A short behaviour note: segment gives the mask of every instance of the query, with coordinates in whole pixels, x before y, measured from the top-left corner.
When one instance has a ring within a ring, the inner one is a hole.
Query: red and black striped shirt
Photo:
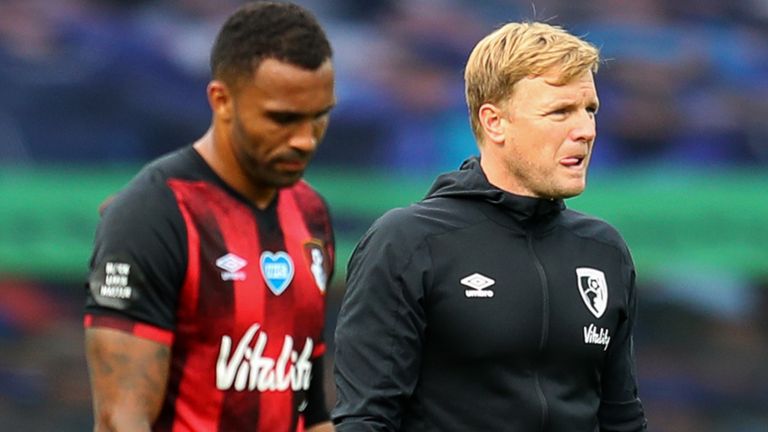
[[[172,346],[171,370],[164,405],[153,429],[160,431],[296,431],[304,421],[309,425],[328,419],[323,401],[322,374],[324,295],[334,265],[334,243],[328,209],[321,197],[303,181],[281,190],[267,209],[259,210],[221,180],[190,145],[150,164],[108,205],[98,226],[87,292],[85,325],[116,328]]]

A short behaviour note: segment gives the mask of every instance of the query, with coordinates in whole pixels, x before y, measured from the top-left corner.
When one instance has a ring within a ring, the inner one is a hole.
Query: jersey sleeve
[[[313,372],[311,377],[310,386],[307,392],[307,404],[306,409],[303,414],[305,421],[305,425],[309,427],[319,423],[324,422],[329,420],[329,415],[325,400],[324,367],[324,361],[322,356],[313,359]]]
[[[403,241],[408,237],[401,229],[410,224],[406,221],[384,216],[388,221],[376,223],[358,245],[349,263],[346,293],[342,303],[335,334],[335,373],[337,389],[337,403],[331,415],[338,431],[399,430],[405,402],[412,395],[417,384],[426,324],[426,316],[423,301],[430,259],[426,242]]]
[[[165,343],[171,343],[179,291],[184,279],[186,263],[186,233],[184,222],[173,195],[161,178],[152,183],[146,175],[135,180],[112,200],[104,210],[96,232],[94,248],[90,264],[90,272],[86,286],[85,325],[108,327],[126,331]]]
[[[628,251],[624,253],[624,272],[626,279],[626,292],[625,296],[627,313],[612,341],[602,376],[602,395],[598,415],[601,432],[628,431],[638,432],[647,430],[647,423],[642,404],[638,396],[633,334],[637,308],[636,287],[635,280],[636,276],[635,269]]]

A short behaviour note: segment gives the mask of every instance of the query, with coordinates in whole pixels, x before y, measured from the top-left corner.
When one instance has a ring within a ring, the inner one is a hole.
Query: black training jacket
[[[425,200],[406,208],[391,210],[376,222],[360,241],[349,263],[347,286],[336,329],[335,372],[338,402],[332,414],[337,431],[575,432],[646,431],[646,420],[637,392],[632,337],[636,306],[635,271],[628,249],[616,230],[602,221],[565,208],[563,202],[515,196],[489,184],[476,157],[467,161],[460,170],[439,176]]]

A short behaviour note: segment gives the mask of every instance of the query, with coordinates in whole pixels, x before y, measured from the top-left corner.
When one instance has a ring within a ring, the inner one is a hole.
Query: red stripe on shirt
[[[278,210],[281,225],[286,235],[285,241],[288,254],[294,257],[296,267],[293,285],[297,290],[300,286],[304,291],[294,296],[292,310],[320,308],[319,313],[311,315],[293,315],[293,326],[298,329],[322,329],[324,325],[324,316],[325,302],[324,297],[309,269],[310,264],[306,259],[305,244],[311,240],[315,240],[308,229],[303,210],[299,204],[299,199],[305,199],[305,194],[308,187],[301,183],[295,188],[282,190]],[[319,333],[306,335],[312,338],[315,345],[313,352],[324,352],[324,344],[321,331]],[[297,237],[289,240],[288,236]],[[327,250],[326,244],[322,246]]]
[[[235,254],[247,263],[238,270],[239,276],[232,281],[232,290],[234,301],[230,328],[226,334],[232,338],[232,344],[227,361],[232,361],[237,345],[241,342],[244,335],[255,325],[260,326],[249,347],[253,348],[263,329],[265,306],[263,294],[265,290],[260,270],[260,258],[262,247],[253,208],[238,200],[221,198],[218,205],[211,211],[216,220],[227,252]],[[255,428],[264,412],[263,407],[260,403],[258,390],[251,389],[250,384],[242,392],[230,387],[225,393],[221,408],[228,413],[227,418],[222,418],[219,426],[220,430],[276,430],[285,430],[284,428],[260,429]],[[277,337],[267,333],[268,338],[267,347],[262,355],[269,356],[269,349]],[[248,363],[244,358],[241,363]],[[253,352],[249,355],[259,355]]]
[[[212,263],[201,263],[201,256],[208,252],[210,238],[207,223],[212,220],[211,209],[218,205],[219,200],[231,199],[219,189],[205,182],[192,182],[172,179],[169,183],[177,199],[188,232],[188,265],[177,314],[177,332],[184,335],[184,345],[177,346],[179,354],[175,360],[180,363],[174,365],[171,381],[176,387],[175,391],[173,431],[218,430],[223,394],[214,387],[218,337],[214,340],[209,339],[220,330],[212,327],[213,323],[205,320],[213,318],[200,311],[201,291],[207,289],[213,289],[217,287],[201,287],[201,265],[212,265]]]

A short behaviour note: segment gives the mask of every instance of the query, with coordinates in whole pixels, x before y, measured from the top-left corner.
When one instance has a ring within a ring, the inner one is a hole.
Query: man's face
[[[587,169],[596,135],[595,116],[599,104],[592,74],[588,71],[565,85],[556,85],[557,69],[540,76],[524,78],[516,84],[512,97],[501,108],[506,111],[501,120],[506,123],[504,130],[504,149],[500,152],[506,172],[505,185],[496,185],[519,195],[556,199],[576,196],[585,190]]]
[[[234,93],[234,110],[230,140],[235,157],[248,178],[259,187],[278,188],[292,185],[301,178],[328,126],[329,112],[335,103],[334,88],[334,73],[331,61],[327,61],[316,70],[310,71],[273,59],[265,59],[257,68],[252,80],[240,86]]]

